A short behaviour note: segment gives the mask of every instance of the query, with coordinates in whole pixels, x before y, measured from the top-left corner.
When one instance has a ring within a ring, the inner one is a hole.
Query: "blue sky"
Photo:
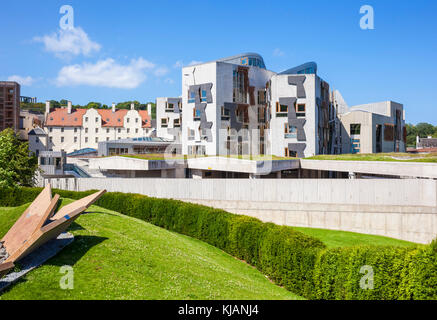
[[[0,48],[0,76],[1,80],[18,79],[23,83],[22,95],[38,97],[38,101],[68,99],[77,105],[97,100],[106,104],[127,100],[154,101],[157,96],[179,96],[181,92],[181,66],[194,62],[207,61],[244,52],[257,52],[263,56],[268,69],[278,72],[308,61],[317,61],[319,68],[319,75],[342,94],[347,103],[351,105],[387,100],[404,103],[408,122],[415,123],[426,121],[437,125],[437,1],[350,0],[264,1],[175,1],[115,1],[111,0],[75,1],[16,1],[3,2],[0,14],[0,25],[2,44]],[[63,15],[59,13],[60,7],[66,4],[73,6],[75,32],[71,35],[60,33],[59,20]],[[362,5],[372,5],[375,13],[375,30],[361,30],[359,23],[362,16],[359,11]]]

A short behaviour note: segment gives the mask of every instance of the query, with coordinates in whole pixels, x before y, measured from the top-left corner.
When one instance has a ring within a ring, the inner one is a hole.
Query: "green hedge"
[[[193,237],[213,245],[254,266],[278,284],[283,286],[289,290],[308,298],[325,300],[338,299],[373,299],[383,300],[406,299],[437,299],[437,241],[429,246],[404,248],[396,247],[376,247],[368,246],[327,249],[321,241],[287,227],[262,222],[258,219],[229,213],[225,211],[169,199],[158,199],[136,194],[105,193],[95,205],[146,221],[163,228]],[[31,202],[41,190],[40,188],[21,188],[0,192],[0,206],[16,206]],[[372,266],[374,274],[374,290],[364,290],[359,286],[363,275],[359,270],[364,266]],[[64,198],[79,199],[96,191],[76,192],[60,190],[53,190]]]

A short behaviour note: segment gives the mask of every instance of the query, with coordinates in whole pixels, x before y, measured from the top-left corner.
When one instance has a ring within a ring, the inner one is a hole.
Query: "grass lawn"
[[[137,159],[150,160],[167,160],[165,159],[174,160],[184,160],[196,158],[208,158],[208,156],[198,155],[175,155],[167,154],[169,155],[159,154],[137,154],[133,155],[119,155],[122,157],[133,158]],[[235,159],[253,160],[257,161],[280,160],[290,160],[295,158],[289,158],[281,157],[270,155],[238,155],[222,156],[218,156],[219,157]],[[209,156],[212,157],[216,157],[216,156]]]
[[[93,205],[87,214],[80,217],[70,230],[75,236],[74,242],[42,266],[34,270],[3,294],[0,299],[224,299],[300,299],[300,297],[272,283],[261,273],[254,268],[214,247],[198,240],[162,229],[137,219],[131,218]],[[4,235],[27,206],[15,208],[0,208],[0,239]],[[61,277],[60,266],[71,265],[74,269],[74,290],[61,290],[59,283]],[[64,199],[63,204],[70,202]]]
[[[313,160],[334,160],[357,161],[381,161],[404,162],[418,162],[433,163],[437,163],[437,153],[423,154],[396,153],[380,153],[378,154],[354,154],[332,155],[320,155],[308,158],[306,159]]]
[[[321,229],[306,228],[300,227],[292,227],[296,230],[319,239],[323,241],[326,246],[330,248],[341,247],[364,245],[395,246],[414,246],[421,245],[414,243],[410,242],[381,236],[362,234],[350,232]]]

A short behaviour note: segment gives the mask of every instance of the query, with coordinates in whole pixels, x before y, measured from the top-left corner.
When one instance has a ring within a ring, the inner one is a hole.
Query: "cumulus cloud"
[[[71,55],[76,56],[81,54],[86,56],[90,55],[93,51],[100,51],[101,45],[91,40],[83,29],[79,27],[66,29],[65,30],[61,29],[54,33],[50,35],[45,35],[41,37],[34,37],[34,41],[43,43],[46,51],[54,53],[58,57],[63,58],[67,57]]]
[[[34,79],[30,76],[24,77],[17,75],[13,75],[9,77],[8,76],[8,81],[14,81],[18,83],[23,86],[30,86],[34,83],[35,79]]]
[[[285,55],[285,54],[281,49],[277,48],[273,51],[273,55],[279,57],[281,57]]]
[[[154,64],[140,57],[141,58],[131,60],[129,64],[125,65],[118,64],[115,60],[110,58],[98,61],[94,64],[90,63],[77,64],[63,67],[59,72],[56,81],[57,86],[80,85],[85,85],[103,87],[126,89],[133,89],[137,87],[146,80],[146,72],[155,68]]]
[[[183,62],[180,60],[176,61],[176,63],[172,66],[175,68],[182,68],[183,66]]]

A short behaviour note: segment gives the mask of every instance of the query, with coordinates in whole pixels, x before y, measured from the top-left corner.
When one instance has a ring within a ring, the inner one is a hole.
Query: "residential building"
[[[17,82],[7,81],[0,81],[0,131],[1,131],[7,128],[12,128],[17,133],[19,129],[20,109],[20,86]]]
[[[173,140],[180,143],[181,139],[182,129],[181,131],[182,123],[182,98],[167,98],[163,97],[156,99],[156,116],[157,120],[156,131],[157,136],[167,139]]]
[[[44,114],[39,113],[27,110],[21,110],[20,112],[19,127],[19,136],[21,140],[28,140],[28,133],[32,130],[38,127],[41,128],[43,127],[44,119]]]
[[[42,128],[38,127],[29,131],[28,135],[29,151],[31,153],[33,153],[38,157],[41,151],[49,151],[50,147],[48,134],[42,129]]]
[[[46,111],[45,130],[48,135],[50,150],[58,151],[63,150],[69,153],[86,148],[98,149],[98,142],[124,139],[138,137],[146,137],[153,132],[149,112],[145,110],[135,110],[133,103],[130,110],[121,109],[117,110],[114,103],[111,109],[73,109],[70,100],[67,108],[57,108],[54,110],[50,110],[50,102],[46,101]]]

